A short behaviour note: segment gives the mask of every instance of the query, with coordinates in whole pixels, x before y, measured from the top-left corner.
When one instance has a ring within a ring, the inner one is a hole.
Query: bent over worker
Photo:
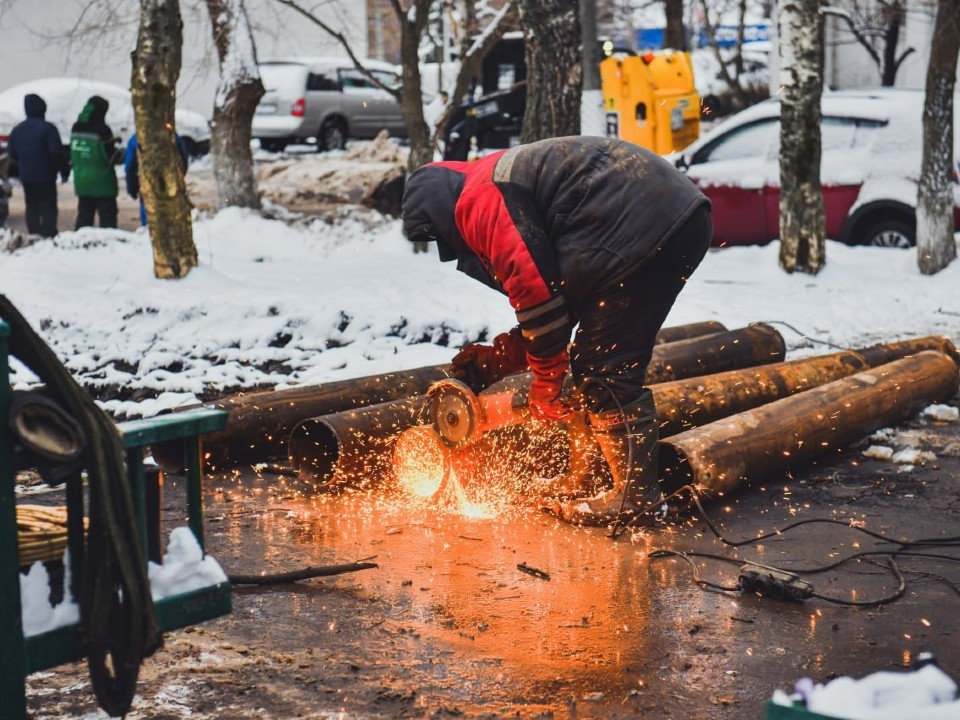
[[[560,498],[550,505],[564,521],[586,525],[608,525],[639,513],[661,499],[657,462],[658,427],[652,393],[643,383],[657,335],[677,296],[709,247],[713,231],[708,200],[686,177],[658,155],[630,143],[598,137],[571,137],[545,140],[488,155],[477,162],[435,162],[415,170],[406,183],[402,207],[404,231],[410,241],[436,241],[441,261],[457,261],[457,269],[507,295],[517,315],[519,326],[494,338],[493,345],[468,345],[453,359],[455,376],[481,378],[484,387],[528,366],[534,375],[527,399],[532,416],[544,421],[571,420],[572,411],[561,395],[565,376],[571,369],[590,427],[611,472],[613,487],[597,494],[587,465],[571,457],[571,471],[549,484],[545,493]],[[569,350],[571,331],[579,324]]]

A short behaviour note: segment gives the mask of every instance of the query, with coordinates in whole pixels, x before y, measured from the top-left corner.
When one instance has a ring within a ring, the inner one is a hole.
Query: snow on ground
[[[462,343],[488,338],[516,323],[506,298],[439,262],[434,250],[416,255],[401,234],[400,223],[370,212],[347,208],[337,220],[273,220],[239,209],[227,209],[212,217],[197,217],[194,229],[200,264],[183,281],[163,281],[153,278],[151,248],[147,234],[88,228],[0,254],[0,290],[14,302],[84,386],[94,388],[104,407],[119,417],[147,416],[227,391],[321,382],[447,362]],[[852,247],[830,242],[826,267],[818,276],[784,274],[777,265],[778,244],[711,251],[676,303],[666,325],[716,319],[731,329],[759,321],[778,323],[793,357],[831,351],[825,343],[848,347],[938,333],[960,342],[960,261],[931,278],[917,272],[915,251]],[[21,366],[14,366],[15,383],[28,384],[33,377]],[[0,249],[7,244],[0,230]]]

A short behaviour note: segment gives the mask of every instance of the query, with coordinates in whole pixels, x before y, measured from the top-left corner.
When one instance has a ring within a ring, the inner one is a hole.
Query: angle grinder
[[[454,379],[444,379],[433,384],[427,393],[427,413],[428,419],[444,443],[451,448],[459,448],[476,442],[488,431],[521,423],[530,418],[526,392],[510,390],[477,395],[465,382]]]

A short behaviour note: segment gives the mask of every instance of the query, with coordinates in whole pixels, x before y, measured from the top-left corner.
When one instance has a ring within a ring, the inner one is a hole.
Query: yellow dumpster
[[[601,62],[602,89],[606,114],[606,134],[640,145],[660,154],[667,154],[684,148],[700,136],[700,99],[694,87],[693,69],[688,53],[665,50],[637,56],[613,56]]]

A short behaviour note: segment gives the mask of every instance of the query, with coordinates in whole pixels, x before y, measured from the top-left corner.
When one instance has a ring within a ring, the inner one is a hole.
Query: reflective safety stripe
[[[530,309],[516,312],[519,323],[526,323],[548,312],[565,305],[565,299],[562,295],[554,298],[542,304]]]

